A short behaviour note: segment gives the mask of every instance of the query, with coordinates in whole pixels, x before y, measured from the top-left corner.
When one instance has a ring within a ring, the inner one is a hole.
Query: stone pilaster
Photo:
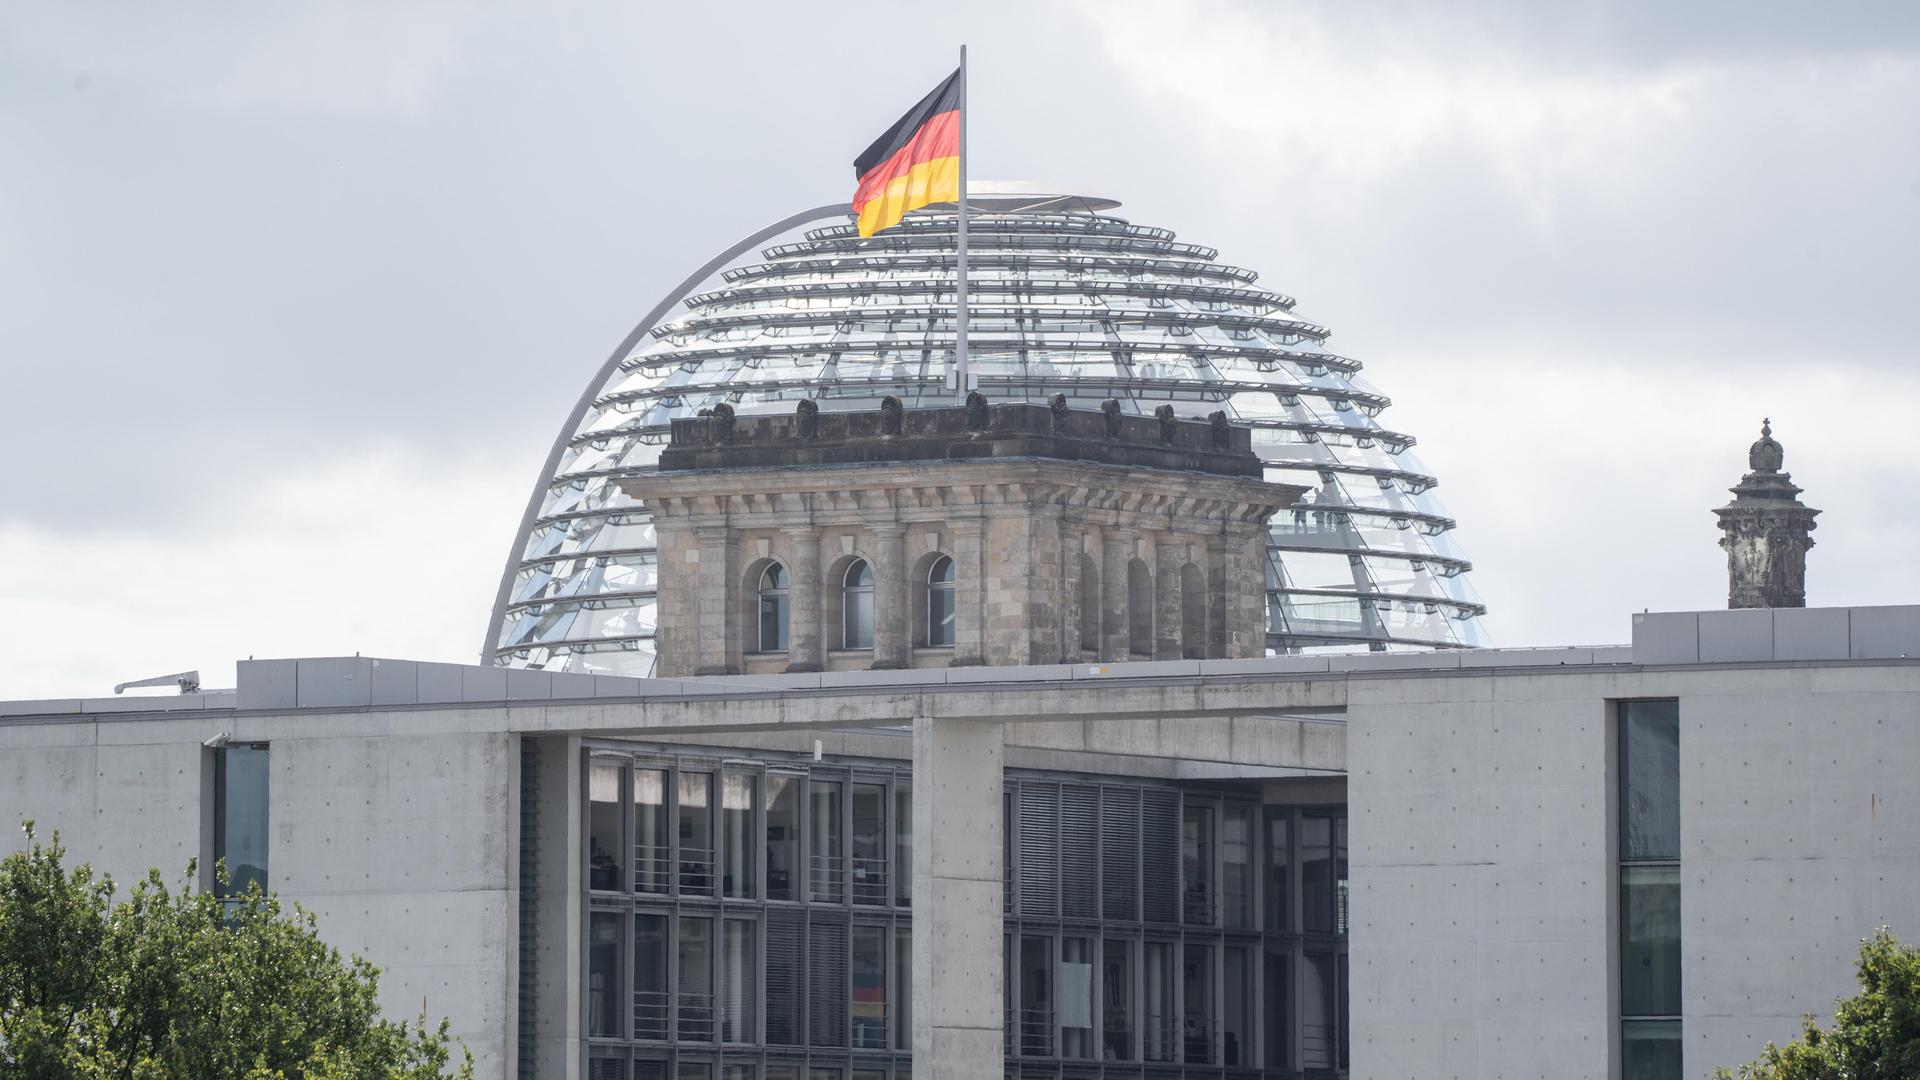
[[[823,592],[820,567],[820,530],[811,526],[786,529],[784,534],[787,542],[789,582],[789,661],[787,670],[791,672],[817,672],[823,667],[821,607]]]
[[[986,567],[983,523],[978,517],[966,517],[950,521],[955,569],[955,652],[950,666],[972,666],[984,664],[983,620],[985,599]]]
[[[729,609],[736,593],[727,579],[731,562],[732,530],[724,525],[701,525],[694,528],[697,556],[695,571],[698,588],[691,605],[696,613],[694,643],[694,673],[698,675],[732,674],[728,661],[735,632]]]
[[[1107,530],[1103,536],[1101,567],[1103,610],[1101,620],[1102,637],[1098,658],[1104,662],[1123,661],[1129,659],[1129,563],[1135,546],[1132,539],[1116,530]]]
[[[911,638],[907,629],[910,611],[904,541],[905,527],[898,525],[879,525],[871,528],[875,546],[874,566],[875,580],[873,669],[901,669],[909,666]]]
[[[1171,534],[1160,534],[1153,538],[1156,570],[1155,577],[1155,628],[1153,657],[1157,660],[1181,659],[1183,655],[1184,601],[1181,568],[1185,560],[1186,543]]]

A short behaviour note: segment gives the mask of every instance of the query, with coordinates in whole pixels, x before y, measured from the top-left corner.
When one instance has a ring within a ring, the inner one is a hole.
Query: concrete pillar
[[[914,1027],[912,1038],[916,1080],[1001,1080],[1003,1057],[1003,786],[1004,728],[996,722],[916,717],[913,722],[913,956],[912,989]]]
[[[1153,539],[1155,559],[1155,605],[1156,613],[1153,655],[1155,660],[1177,660],[1183,657],[1184,601],[1181,568],[1185,560],[1186,545],[1169,534],[1159,534]]]
[[[789,662],[786,670],[793,672],[816,672],[823,669],[821,628],[822,588],[820,565],[819,530],[813,527],[797,527],[785,530],[788,551],[789,591]]]
[[[1129,657],[1129,641],[1130,627],[1128,602],[1129,580],[1128,564],[1133,554],[1135,545],[1131,537],[1120,534],[1118,530],[1108,530],[1103,539],[1101,565],[1103,611],[1101,617],[1102,638],[1099,649],[1099,659],[1104,662],[1126,661]]]
[[[728,578],[730,562],[731,530],[725,525],[698,526],[695,531],[698,554],[695,575],[699,589],[690,606],[697,612],[694,674],[699,675],[729,674],[729,654],[737,648],[735,620],[729,618],[729,609],[738,597]]]
[[[905,560],[904,525],[882,525],[870,529],[875,541],[874,644],[872,669],[899,669],[908,667],[911,641],[908,630],[910,608]]]

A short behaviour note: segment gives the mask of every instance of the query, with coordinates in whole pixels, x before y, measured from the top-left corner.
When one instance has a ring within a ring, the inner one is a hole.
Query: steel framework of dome
[[[1271,479],[1311,486],[1309,497],[1274,520],[1268,563],[1269,648],[1279,653],[1485,646],[1478,618],[1484,611],[1464,574],[1471,566],[1451,540],[1452,520],[1430,492],[1436,482],[1410,450],[1415,440],[1378,422],[1390,400],[1359,375],[1360,363],[1327,350],[1328,330],[1297,315],[1292,298],[1255,287],[1256,273],[1217,262],[1214,249],[1175,242],[1174,233],[1105,214],[1118,203],[1091,196],[1030,195],[1032,187],[975,183],[969,185],[969,352],[980,390],[991,399],[1042,402],[1057,393],[1090,410],[1109,397],[1141,415],[1169,402],[1183,418],[1221,410],[1250,428]],[[591,383],[542,472],[501,581],[483,655],[508,666],[630,675],[651,673],[656,542],[647,509],[623,495],[613,479],[655,465],[672,420],[725,401],[741,414],[791,410],[805,397],[827,410],[873,409],[890,393],[912,407],[957,404],[947,376],[952,354],[956,228],[952,207],[923,209],[870,241],[858,239],[842,205],[802,212],[748,238],[701,268],[634,330]],[[764,261],[725,269],[718,288],[691,292],[748,249],[809,222],[842,219],[762,252]],[[682,302],[680,317],[659,321]]]

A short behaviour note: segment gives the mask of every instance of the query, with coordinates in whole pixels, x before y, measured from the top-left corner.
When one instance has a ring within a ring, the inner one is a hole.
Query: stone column
[[[875,618],[873,659],[871,667],[875,669],[901,669],[909,666],[911,639],[907,631],[910,608],[905,560],[904,525],[881,525],[870,530],[875,542]]]
[[[821,634],[822,586],[820,568],[819,531],[813,527],[793,527],[785,530],[789,555],[787,568],[789,572],[789,662],[786,670],[790,672],[817,672],[823,669],[822,638]]]
[[[1107,529],[1104,535],[1101,564],[1101,574],[1103,609],[1101,616],[1102,637],[1099,649],[1099,659],[1104,662],[1126,661],[1129,657],[1130,644],[1129,593],[1129,564],[1134,552],[1134,541],[1117,529]]]
[[[731,531],[726,525],[704,525],[696,528],[698,594],[692,598],[691,608],[697,612],[693,654],[696,658],[694,669],[696,675],[730,674],[728,659],[735,628],[729,616],[729,607],[738,598],[728,579]]]
[[[1264,656],[1265,647],[1265,562],[1266,540],[1263,531],[1250,535],[1243,529],[1224,537],[1226,632],[1226,657],[1241,658]]]
[[[1236,584],[1228,575],[1226,551],[1228,542],[1226,534],[1217,532],[1209,535],[1207,543],[1208,564],[1206,571],[1209,593],[1207,629],[1209,640],[1206,654],[1211,658],[1222,658],[1234,656],[1230,651],[1230,626],[1232,618],[1230,591]],[[1260,599],[1263,614],[1265,609],[1264,576],[1260,588]]]
[[[995,722],[917,717],[913,720],[913,852],[912,997],[914,1024],[912,1039],[916,1080],[1001,1080],[1003,1063],[1003,727]]]
[[[1153,657],[1157,660],[1176,660],[1183,658],[1184,600],[1181,568],[1185,560],[1186,545],[1168,533],[1154,535],[1155,573],[1155,607],[1156,613]]]
[[[1062,521],[1062,587],[1060,591],[1062,662],[1071,663],[1078,659],[1082,645],[1080,634],[1082,571],[1082,556],[1085,550],[1085,529],[1078,522]]]
[[[977,518],[950,521],[955,569],[955,649],[951,666],[977,666],[985,663],[983,629],[986,598],[986,575],[983,522]]]

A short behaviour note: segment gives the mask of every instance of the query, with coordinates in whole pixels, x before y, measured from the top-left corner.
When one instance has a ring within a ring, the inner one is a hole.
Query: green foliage
[[[444,1080],[454,1052],[445,1021],[430,1031],[423,1017],[411,1026],[382,1019],[376,1001],[378,970],[357,956],[346,960],[319,939],[312,915],[297,907],[290,912],[256,887],[229,902],[188,885],[173,893],[153,870],[117,905],[111,880],[96,880],[87,865],[66,872],[58,834],[43,847],[26,824],[29,849],[0,860],[0,1080]],[[450,1075],[471,1078],[472,1056],[462,1048],[463,1061]]]
[[[1822,1030],[1811,1016],[1805,1019],[1802,1037],[1781,1047],[1768,1043],[1760,1059],[1731,1071],[1722,1068],[1714,1073],[1715,1080],[1908,1080],[1920,1076],[1920,948],[1902,946],[1884,926],[1863,942],[1857,967],[1861,993],[1839,1001],[1831,1030]]]

